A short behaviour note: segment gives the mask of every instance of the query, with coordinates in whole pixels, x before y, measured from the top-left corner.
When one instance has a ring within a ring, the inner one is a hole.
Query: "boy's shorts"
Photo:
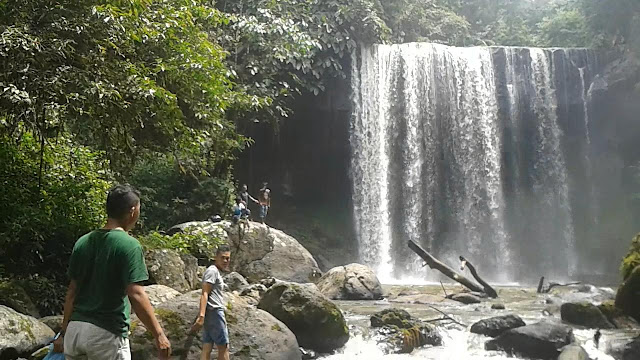
[[[203,329],[202,342],[205,343],[212,343],[218,346],[226,345],[229,344],[229,338],[226,320],[223,308],[218,308],[214,309],[208,308],[206,312]]]

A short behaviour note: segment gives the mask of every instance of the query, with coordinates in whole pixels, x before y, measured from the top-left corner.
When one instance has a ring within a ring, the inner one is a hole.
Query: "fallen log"
[[[410,249],[414,251],[417,255],[421,257],[430,268],[435,269],[439,271],[446,276],[455,281],[463,285],[469,289],[473,291],[484,292],[483,288],[474,282],[468,279],[451,268],[438,260],[421,247],[414,242],[409,239],[408,245]]]
[[[547,288],[544,285],[545,278],[541,276],[537,290],[537,293],[550,293],[551,290],[555,287],[563,287],[577,285],[581,284],[582,283],[578,281],[576,282],[562,283],[550,282]]]
[[[459,258],[463,265],[463,269],[465,265],[470,271],[475,280],[483,286],[484,292],[488,297],[493,298],[497,298],[498,296],[497,292],[485,281],[479,276],[474,266],[467,260],[461,255]]]

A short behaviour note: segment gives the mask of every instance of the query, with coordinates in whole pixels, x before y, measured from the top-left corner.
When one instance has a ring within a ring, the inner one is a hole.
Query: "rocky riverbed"
[[[471,333],[469,327],[478,321],[500,315],[516,314],[529,324],[547,321],[562,324],[560,308],[563,303],[584,301],[598,303],[612,299],[615,291],[607,287],[577,286],[554,289],[550,294],[537,294],[535,287],[505,286],[496,287],[500,296],[496,299],[488,299],[476,304],[465,305],[445,298],[443,288],[438,284],[418,286],[383,286],[386,297],[383,301],[337,301],[338,306],[343,310],[352,334],[348,343],[334,354],[322,358],[327,360],[374,359],[432,359],[437,360],[514,359],[524,359],[524,357],[510,357],[503,351],[485,351],[485,342],[490,341],[490,337]],[[425,320],[442,318],[442,314],[430,307],[430,305],[450,315],[465,326],[443,321],[437,328],[443,339],[442,346],[429,346],[417,349],[409,354],[385,354],[379,338],[370,325],[370,316],[384,309],[395,308],[407,310],[414,318]],[[575,341],[585,349],[592,360],[622,359],[623,345],[627,343],[640,334],[640,329],[617,329],[601,330],[598,349],[593,339],[597,330],[572,325]],[[444,285],[447,293],[460,292],[462,288],[455,285]],[[504,305],[505,309],[494,309],[502,307],[497,305]]]

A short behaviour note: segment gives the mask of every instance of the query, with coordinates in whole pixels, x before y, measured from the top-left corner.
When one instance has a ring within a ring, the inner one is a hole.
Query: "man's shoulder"
[[[114,240],[117,247],[123,250],[128,251],[135,249],[141,248],[141,245],[139,241],[124,231],[116,230],[118,231],[113,231],[109,232],[108,237]]]

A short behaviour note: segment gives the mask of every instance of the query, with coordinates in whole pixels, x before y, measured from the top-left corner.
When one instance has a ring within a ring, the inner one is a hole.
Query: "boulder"
[[[624,348],[622,352],[622,355],[621,360],[635,360],[640,359],[640,337],[637,337],[636,339],[628,343]]]
[[[263,284],[253,284],[243,288],[239,294],[244,297],[246,301],[253,305],[257,305],[265,292],[268,290]]]
[[[393,308],[385,309],[372,315],[370,319],[371,327],[376,328],[387,326],[395,326],[401,328],[410,328],[415,325],[415,321],[407,311],[403,309]]]
[[[150,285],[144,287],[147,294],[151,303],[154,307],[181,295],[181,293],[176,290],[164,285],[157,285]]]
[[[207,234],[215,235],[232,247],[231,270],[240,273],[251,283],[270,276],[286,281],[305,283],[311,281],[315,281],[321,272],[313,256],[299,243],[292,237],[281,231],[260,223],[250,222],[250,227],[243,232],[238,232],[238,226],[229,221],[224,221],[216,223],[204,221],[206,222],[192,222],[178,225],[174,228],[184,229],[189,232],[196,232],[200,231]]]
[[[344,266],[334,267],[321,277],[317,284],[319,291],[329,298],[335,300],[377,300],[382,299],[382,288],[378,279],[372,269],[364,265],[354,263]]]
[[[563,347],[574,342],[574,337],[571,327],[565,325],[542,321],[538,323],[509,330],[505,332],[497,338],[485,342],[485,350],[502,350],[513,356],[516,355],[534,359],[553,360],[557,359],[560,354]]]
[[[504,315],[481,320],[472,325],[470,331],[473,333],[479,334],[491,337],[496,337],[509,330],[524,326],[527,324],[517,315]]]
[[[198,275],[198,262],[197,258],[191,255],[187,254],[182,254],[180,257],[184,264],[184,277],[186,281],[189,286],[190,290],[195,290],[201,288],[201,279]]]
[[[225,312],[230,338],[231,358],[235,359],[288,360],[300,360],[301,356],[298,344],[294,335],[285,325],[266,312],[249,305],[240,297],[231,293],[225,293],[226,308]],[[172,345],[172,359],[199,360],[201,353],[201,333],[189,336],[189,331],[199,311],[198,307],[199,291],[193,291],[170,300],[156,307],[155,312]],[[132,359],[156,359],[152,336],[137,319],[133,317],[132,321],[130,341],[132,352]],[[187,343],[190,348],[184,348]]]
[[[342,313],[338,307],[318,291],[314,284],[297,284],[280,282],[270,287],[260,300],[258,308],[265,310],[287,325],[296,336],[301,346],[323,353],[330,352],[343,346],[349,340],[349,331]]]
[[[392,308],[383,310],[371,316],[370,320],[372,327],[377,328],[376,333],[378,338],[378,342],[385,353],[411,353],[414,349],[428,345],[437,346],[442,345],[442,338],[432,325],[424,323],[412,317],[405,310]]]
[[[500,303],[494,303],[496,304],[492,304],[491,309],[498,310],[503,310],[505,309],[505,305]]]
[[[26,292],[19,284],[14,281],[0,281],[0,304],[9,307],[22,314],[31,316],[36,318],[40,317],[39,311]]]
[[[458,293],[460,294],[455,294],[450,297],[452,300],[460,302],[464,304],[473,304],[480,303],[481,301],[480,297],[477,296],[469,293]]]
[[[560,309],[562,320],[568,323],[590,328],[607,329],[612,329],[616,327],[609,322],[605,316],[598,307],[590,303],[583,302],[581,303],[563,303]]]
[[[640,321],[640,265],[635,267],[627,278],[619,288],[615,300],[615,306],[621,310],[626,314],[634,318],[635,320]]]
[[[240,290],[245,287],[249,285],[249,284],[243,276],[236,272],[232,272],[227,274],[223,277],[227,292],[228,291],[233,291]]]
[[[621,329],[640,329],[640,324],[635,320],[629,316],[624,314],[621,310],[616,307],[614,301],[608,301],[598,305],[598,309],[602,312],[609,322],[613,324],[616,328]]]
[[[558,358],[558,360],[591,360],[588,354],[582,346],[576,344],[572,344],[563,348],[562,352]]]
[[[53,333],[58,333],[61,329],[63,319],[63,315],[52,315],[54,316],[50,316],[44,317],[39,319],[39,321],[43,323],[53,330],[55,332]]]
[[[27,315],[22,314],[4,305],[0,305],[0,359],[13,359],[22,356],[28,357],[32,352],[41,348],[51,341],[55,335],[52,329],[35,318]]]
[[[145,259],[149,274],[149,281],[153,284],[158,284],[170,287],[182,293],[189,291],[191,287],[185,276],[185,264],[177,251],[165,249],[152,249],[145,252]]]

